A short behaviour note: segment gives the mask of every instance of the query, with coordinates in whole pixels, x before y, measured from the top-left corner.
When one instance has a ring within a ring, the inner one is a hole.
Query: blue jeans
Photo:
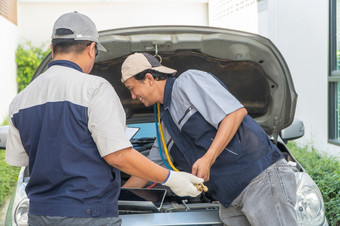
[[[259,226],[281,226],[285,225],[289,226],[293,226],[297,225],[297,220],[295,208],[296,198],[296,181],[294,172],[284,159],[281,159],[268,168],[255,178],[251,182],[231,204],[228,208],[220,206],[220,218],[225,225],[240,225],[244,226],[248,225]]]
[[[31,226],[82,226],[86,225],[97,226],[120,226],[122,222],[121,218],[117,217],[98,218],[88,218],[70,217],[48,216],[40,216],[28,214],[28,225]]]

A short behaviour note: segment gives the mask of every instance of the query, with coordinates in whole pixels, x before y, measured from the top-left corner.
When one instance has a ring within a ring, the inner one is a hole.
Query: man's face
[[[137,99],[141,102],[147,107],[152,105],[157,102],[154,99],[154,88],[147,77],[143,81],[141,80],[137,80],[133,77],[128,79],[124,82],[124,84],[129,90],[131,94],[132,99]]]

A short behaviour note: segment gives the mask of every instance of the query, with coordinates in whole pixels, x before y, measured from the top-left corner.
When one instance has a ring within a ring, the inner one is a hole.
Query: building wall
[[[0,126],[8,114],[8,109],[10,102],[16,94],[17,87],[16,82],[16,73],[15,52],[17,44],[17,26],[4,17],[0,15],[0,26],[1,30],[0,35],[0,47],[2,51],[0,51],[1,72],[0,77]]]
[[[287,0],[283,1],[277,0],[266,0],[268,4],[267,18],[266,21],[259,21],[260,31],[273,41],[280,50],[288,64],[294,81],[296,90],[298,94],[298,100],[296,112],[296,117],[302,119],[305,125],[305,136],[296,141],[302,146],[307,145],[319,151],[340,157],[340,148],[339,146],[328,143],[328,56],[329,23],[328,21],[329,15],[329,8],[328,1],[310,0],[302,0],[298,1],[292,0]]]
[[[209,0],[209,25],[216,27],[222,27],[230,29],[240,30],[249,32],[254,33],[258,33],[258,12],[257,8],[258,8],[257,0]]]
[[[328,143],[328,84],[327,80],[328,74],[328,51],[329,25],[328,21],[329,13],[329,8],[328,1],[310,0],[301,0],[297,1],[293,0],[256,0],[257,13],[254,17],[254,0],[244,0],[240,1],[236,0],[209,0],[209,12],[213,11],[211,5],[217,6],[217,11],[224,7],[228,13],[225,13],[217,19],[210,15],[209,20],[209,25],[241,30],[256,33],[268,38],[276,45],[284,57],[290,69],[298,96],[298,102],[295,116],[303,120],[305,127],[305,135],[296,142],[301,146],[308,146],[317,150],[340,158],[340,148],[339,146]],[[228,2],[228,7],[223,5]],[[234,21],[238,20],[239,25]]]
[[[59,16],[65,13],[75,11],[88,15],[96,24],[98,30],[103,30],[115,28],[136,26],[153,25],[207,25],[208,21],[208,9],[207,5],[208,0],[188,0],[184,1],[176,0],[145,0],[141,1],[135,0],[113,0],[109,1],[101,0],[92,0],[78,2],[76,1],[45,1],[19,0],[18,5],[18,25],[20,33],[20,43],[30,39],[34,45],[40,45],[43,43],[49,43],[54,22]]]

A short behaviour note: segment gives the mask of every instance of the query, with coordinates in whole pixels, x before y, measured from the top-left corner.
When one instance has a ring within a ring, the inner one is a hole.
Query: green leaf
[[[32,46],[31,42],[27,42],[24,44],[19,44],[16,51],[17,76],[17,80],[18,92],[22,91],[29,83],[31,80],[34,73],[36,69],[44,58],[49,52],[49,48],[42,46],[38,47]]]

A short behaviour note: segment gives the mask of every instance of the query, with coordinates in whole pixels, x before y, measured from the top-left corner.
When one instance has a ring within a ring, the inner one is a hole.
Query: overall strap
[[[184,139],[180,131],[175,123],[172,118],[170,113],[169,108],[171,101],[171,95],[173,86],[176,79],[172,77],[168,78],[165,86],[164,99],[164,103],[162,107],[161,108],[161,117],[167,130],[177,146],[181,151],[188,165],[192,166],[193,164],[196,160],[194,151],[192,145]]]

